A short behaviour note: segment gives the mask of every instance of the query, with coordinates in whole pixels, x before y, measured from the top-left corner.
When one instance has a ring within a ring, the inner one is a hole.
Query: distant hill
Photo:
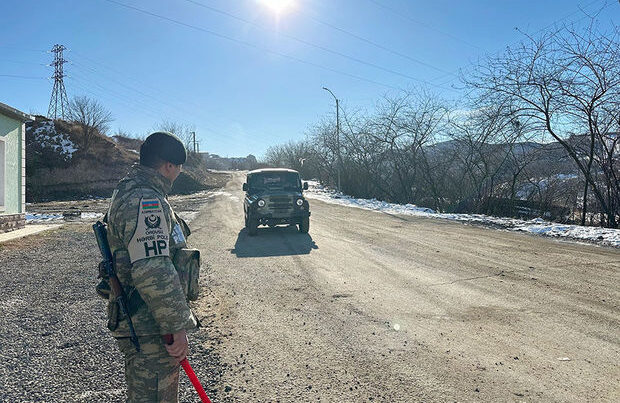
[[[512,150],[514,157],[519,159],[521,162],[528,161],[530,171],[536,176],[545,177],[549,174],[573,174],[578,171],[573,160],[561,144],[557,142],[541,143],[527,141],[529,142],[518,142],[513,144],[499,143],[493,143],[475,144],[479,149],[480,154],[484,154],[488,159],[495,155],[503,159]],[[427,154],[432,158],[438,158],[445,156],[452,158],[455,156],[467,156],[471,155],[469,147],[472,146],[463,140],[450,140],[425,147]],[[510,165],[509,159],[504,165]]]
[[[26,200],[30,202],[100,197],[109,197],[117,183],[128,171],[131,165],[139,161],[139,150],[142,140],[119,136],[110,137],[96,132],[94,138],[85,142],[79,127],[63,120],[51,120],[42,116],[36,116],[36,120],[26,124]],[[223,186],[228,179],[229,175],[212,171],[207,168],[201,157],[195,154],[191,154],[173,188],[173,193],[189,193]]]

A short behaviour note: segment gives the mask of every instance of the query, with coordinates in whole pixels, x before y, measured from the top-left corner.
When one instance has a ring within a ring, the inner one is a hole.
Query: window
[[[279,172],[265,172],[253,174],[249,179],[250,192],[255,192],[267,189],[271,190],[288,188],[297,189],[302,188],[298,173],[288,172]]]

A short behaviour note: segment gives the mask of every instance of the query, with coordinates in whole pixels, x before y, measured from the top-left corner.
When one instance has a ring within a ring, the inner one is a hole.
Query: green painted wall
[[[18,120],[5,116],[0,113],[0,136],[4,140],[5,158],[5,162],[4,179],[5,183],[4,192],[4,211],[0,210],[0,214],[15,214],[24,213],[23,209],[24,203],[23,197],[24,165],[23,157],[24,153],[24,141],[23,124]]]

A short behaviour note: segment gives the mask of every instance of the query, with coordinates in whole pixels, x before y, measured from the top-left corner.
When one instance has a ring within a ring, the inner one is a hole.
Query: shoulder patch
[[[138,208],[138,216],[136,230],[128,245],[128,249],[130,257],[131,263],[143,259],[170,255],[169,248],[169,242],[168,223],[165,216],[161,202],[158,198],[141,198]]]
[[[172,233],[172,237],[176,245],[178,245],[181,247],[185,247],[186,245],[186,240],[180,225],[179,223],[175,223]]]

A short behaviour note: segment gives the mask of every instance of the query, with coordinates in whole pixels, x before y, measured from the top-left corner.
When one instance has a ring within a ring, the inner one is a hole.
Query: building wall
[[[0,114],[0,136],[4,141],[5,156],[4,179],[4,211],[0,210],[0,215],[8,215],[25,213],[25,125],[19,121]]]

